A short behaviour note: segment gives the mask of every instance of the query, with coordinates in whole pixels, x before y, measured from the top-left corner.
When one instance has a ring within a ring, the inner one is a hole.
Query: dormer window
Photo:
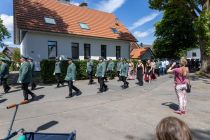
[[[89,30],[90,29],[88,25],[84,23],[79,23],[80,27],[83,29]]]
[[[56,23],[55,19],[47,17],[44,17],[45,23],[47,24],[51,24],[56,25]]]
[[[119,31],[115,28],[111,28],[112,32],[115,34],[119,34]]]

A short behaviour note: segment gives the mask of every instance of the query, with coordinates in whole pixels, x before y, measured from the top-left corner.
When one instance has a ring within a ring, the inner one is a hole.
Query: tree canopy
[[[185,53],[187,49],[196,47],[196,37],[195,30],[193,24],[194,19],[191,12],[187,9],[184,0],[180,1],[176,1],[172,1],[167,3],[160,4],[158,3],[154,3],[157,4],[156,6],[153,2],[152,4],[153,8],[158,8],[159,5],[160,7],[161,8],[157,10],[161,10],[164,8],[162,20],[155,25],[156,30],[155,35],[157,38],[154,43],[154,53],[155,53],[157,57],[164,58],[164,57],[171,58],[175,58],[181,56]],[[160,0],[153,0],[155,1],[159,1],[160,3]],[[154,1],[149,1],[152,2]]]
[[[11,37],[10,36],[10,34],[7,29],[3,24],[3,22],[1,18],[0,19],[0,44],[3,40],[4,39]]]

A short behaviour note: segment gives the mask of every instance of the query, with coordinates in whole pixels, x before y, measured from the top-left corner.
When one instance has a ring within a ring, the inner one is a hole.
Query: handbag
[[[187,86],[186,92],[189,93],[191,92],[191,84],[188,82],[186,86]]]

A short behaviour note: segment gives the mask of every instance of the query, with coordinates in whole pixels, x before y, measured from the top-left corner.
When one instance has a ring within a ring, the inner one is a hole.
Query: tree
[[[7,29],[3,24],[3,22],[0,17],[0,44],[4,39],[9,38],[10,38],[10,34]]]
[[[203,19],[203,17],[207,17],[209,12],[209,7],[210,3],[209,0],[149,0],[150,8],[155,9],[160,11],[164,11],[168,8],[170,8],[170,4],[175,2],[180,3],[182,3],[183,7],[184,5],[187,11],[191,13],[190,15],[193,20],[195,23],[196,34],[198,35],[198,39],[197,38],[198,44],[201,50],[202,68],[201,70],[205,72],[207,72],[209,67],[210,67],[210,57],[206,51],[208,47],[207,43],[204,42],[208,42],[209,38],[204,37],[203,35],[199,35],[202,32],[199,27],[199,23],[200,19]],[[203,24],[205,23],[200,22],[200,27],[203,26],[207,26],[208,25],[207,21],[205,25]],[[204,30],[206,31],[206,34],[210,30],[206,28],[208,31]]]
[[[19,63],[19,61],[21,57],[20,53],[20,49],[18,48],[14,48],[13,50],[12,59],[14,62]]]
[[[196,43],[196,36],[193,25],[193,19],[191,16],[191,12],[189,12],[183,2],[180,2],[174,1],[169,3],[167,7],[166,6],[163,15],[163,19],[155,25],[156,29],[155,35],[157,38],[154,43],[154,51],[157,57],[163,58],[165,57],[170,58],[174,58],[182,56],[189,48],[194,48]]]

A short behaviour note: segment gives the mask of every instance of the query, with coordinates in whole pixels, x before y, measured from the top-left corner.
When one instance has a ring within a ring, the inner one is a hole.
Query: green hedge
[[[53,75],[54,71],[55,61],[53,60],[44,60],[42,61],[41,62],[41,76],[43,83],[54,83],[55,81],[55,76]],[[77,80],[82,80],[87,79],[86,67],[87,61],[82,60],[80,61],[74,61],[74,63],[76,66],[77,71],[76,76]],[[68,65],[68,62],[66,61],[62,61],[61,64],[61,71],[62,73],[61,76],[63,80],[65,77]],[[96,68],[98,63],[98,61],[93,61],[94,65],[94,73],[96,72]]]
[[[41,74],[42,82],[47,84],[56,82],[55,81],[55,76],[53,74],[54,72],[55,60],[42,60],[41,63]],[[74,63],[76,66],[77,71],[76,76],[77,80],[82,80],[87,79],[86,67],[87,61],[83,60],[79,60],[81,61],[74,61]],[[68,62],[66,61],[62,61],[61,64],[61,70],[62,74],[61,75],[63,80],[65,77],[68,65]],[[94,70],[93,72],[95,76],[96,70],[96,66],[97,68],[98,61],[95,60],[93,61],[94,65]],[[114,69],[116,70],[117,60],[113,60],[115,64],[115,68]],[[137,60],[133,60],[135,67],[137,63]],[[115,77],[117,74],[115,70],[114,73]]]

